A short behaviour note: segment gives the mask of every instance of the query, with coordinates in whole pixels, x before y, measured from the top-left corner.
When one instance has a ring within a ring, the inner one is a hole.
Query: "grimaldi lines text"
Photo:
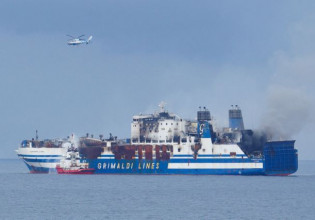
[[[118,169],[125,170],[123,169],[129,170],[129,169],[133,170],[135,166],[136,162],[102,162],[104,163],[99,162],[97,165],[98,170],[103,169],[115,169],[120,170]],[[140,170],[143,169],[149,169],[153,170],[155,169],[159,169],[159,163],[151,162],[151,161],[149,162],[138,162],[136,167]]]

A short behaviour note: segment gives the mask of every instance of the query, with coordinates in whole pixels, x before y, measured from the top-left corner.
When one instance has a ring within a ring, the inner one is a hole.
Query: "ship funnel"
[[[238,105],[233,106],[232,104],[231,108],[232,107],[229,111],[229,127],[236,130],[244,130],[244,126],[242,114],[241,110]]]
[[[199,111],[197,113],[197,120],[200,121],[210,121],[211,119],[210,111],[204,107],[202,111],[201,107],[199,107]]]
[[[209,154],[212,154],[213,152],[212,138],[212,134],[211,129],[212,131],[212,127],[208,121],[198,121],[198,124],[197,131],[200,138],[201,149],[203,149],[203,151]]]
[[[216,134],[213,131],[213,127],[211,123],[211,115],[209,110],[205,107],[199,107],[199,111],[197,111],[197,116],[198,126],[197,131],[201,138],[207,138],[211,139],[210,141],[214,142],[216,138]]]
[[[202,121],[204,122],[199,122],[198,125],[197,131],[201,138],[209,138],[210,140],[211,136],[211,132],[210,125],[207,121]]]

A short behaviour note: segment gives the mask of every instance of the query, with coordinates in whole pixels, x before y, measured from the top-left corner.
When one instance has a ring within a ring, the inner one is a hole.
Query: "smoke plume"
[[[262,119],[262,129],[267,135],[268,139],[272,139],[276,140],[287,139],[293,138],[294,135],[298,134],[309,121],[312,107],[310,99],[307,95],[297,88],[290,88],[279,85],[270,87],[269,92],[267,99],[267,104],[264,115]]]

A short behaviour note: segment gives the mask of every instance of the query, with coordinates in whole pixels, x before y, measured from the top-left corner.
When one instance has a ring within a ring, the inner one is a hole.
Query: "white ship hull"
[[[66,150],[65,148],[48,148],[42,147],[44,148],[19,148],[17,151],[19,158],[23,160],[29,169],[31,173],[43,173],[56,172],[56,164],[60,164],[60,160],[65,156]]]

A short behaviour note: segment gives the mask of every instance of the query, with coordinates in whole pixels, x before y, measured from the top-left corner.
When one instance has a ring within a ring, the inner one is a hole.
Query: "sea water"
[[[201,176],[193,175],[147,175],[69,175],[47,174],[29,174],[27,169],[21,160],[4,160],[0,161],[0,219],[315,219],[315,161],[299,161],[299,170],[296,174],[286,177],[254,176],[215,176],[205,175]]]

